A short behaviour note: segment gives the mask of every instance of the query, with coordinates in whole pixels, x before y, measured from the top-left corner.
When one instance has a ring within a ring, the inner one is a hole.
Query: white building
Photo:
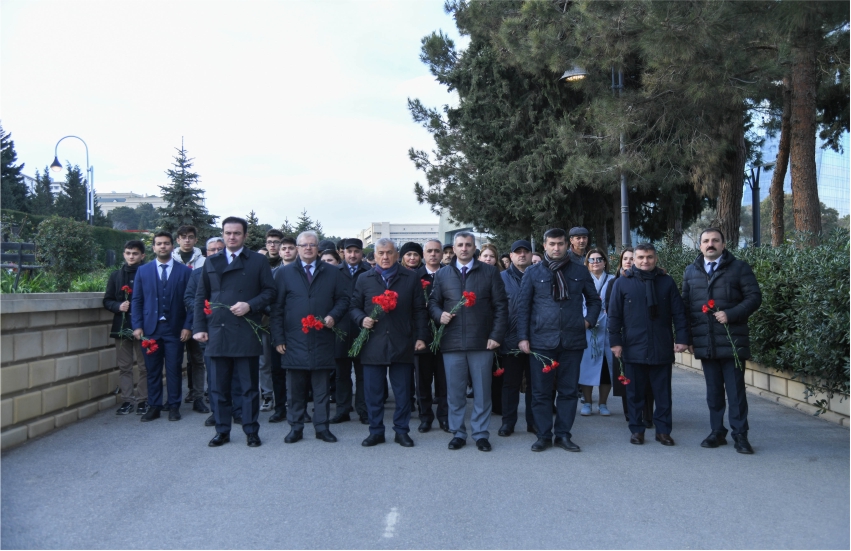
[[[167,202],[161,197],[153,195],[141,194],[137,194],[133,192],[122,192],[98,193],[97,190],[95,194],[99,205],[104,215],[116,208],[122,206],[134,209],[142,203],[149,203],[155,208],[168,206]]]
[[[30,193],[35,193],[36,186],[38,181],[33,177],[26,175],[22,175],[25,183],[28,188]],[[50,178],[51,182],[50,188],[53,195],[56,195],[62,191],[62,186],[61,182],[54,181],[52,178]]]
[[[423,245],[430,239],[438,238],[438,222],[420,224],[416,223],[403,223],[375,222],[365,229],[358,233],[357,237],[362,240],[364,247],[371,247],[380,238],[391,238],[398,247],[408,242],[413,242]]]

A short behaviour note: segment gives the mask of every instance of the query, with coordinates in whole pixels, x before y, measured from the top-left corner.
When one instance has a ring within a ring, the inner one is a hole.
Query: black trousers
[[[330,412],[329,385],[333,369],[319,369],[315,370],[299,369],[287,369],[287,383],[290,393],[290,403],[287,415],[288,422],[294,430],[303,430],[309,391],[312,387],[314,405],[313,424],[317,433],[328,429]]]
[[[534,417],[532,407],[532,397],[529,356],[525,354],[500,356],[501,366],[505,371],[502,377],[502,423],[514,428],[517,422],[520,390],[524,373],[529,386],[525,394],[525,416],[527,427],[534,426]]]
[[[648,383],[652,389],[655,402],[655,408],[653,416],[657,434],[670,434],[672,429],[672,399],[671,390],[672,364],[659,365],[624,363],[625,376],[630,380],[630,384],[626,385],[627,399],[629,414],[629,426],[631,433],[644,433],[646,428],[643,421],[643,412],[645,404],[645,387]]]
[[[335,395],[336,403],[336,414],[339,415],[351,412],[352,408],[353,391],[351,373],[354,365],[355,378],[354,408],[360,419],[368,419],[367,407],[364,396],[364,389],[363,368],[359,358],[336,358],[336,391]]]
[[[211,402],[215,401],[214,413],[217,432],[227,434],[231,431],[232,408],[234,402],[241,401],[242,405],[242,429],[247,434],[256,434],[259,429],[258,417],[259,413],[259,355],[250,357],[209,357],[213,384]],[[232,392],[232,380],[234,376],[238,377],[242,393],[238,395]]]
[[[736,368],[734,359],[710,360],[701,360],[707,387],[707,402],[710,412],[711,431],[728,432],[724,426],[724,413],[726,408],[733,435],[747,434],[749,429],[747,420],[748,408],[747,397],[743,370]]]
[[[443,363],[443,357],[441,353],[435,354],[428,352],[415,355],[414,361],[417,392],[417,402],[420,421],[431,423],[435,418],[435,413],[432,405],[437,402],[437,419],[442,422],[448,420],[447,386],[445,369]],[[434,384],[434,393],[432,393],[432,380]]]
[[[271,375],[275,407],[275,412],[287,413],[287,383],[286,370],[282,368],[282,355],[272,346],[271,355]]]

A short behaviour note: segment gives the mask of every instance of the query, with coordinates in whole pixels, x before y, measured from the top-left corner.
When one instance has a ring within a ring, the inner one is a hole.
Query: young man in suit
[[[183,299],[192,270],[172,259],[173,239],[170,233],[161,231],[155,234],[153,244],[156,260],[141,266],[137,271],[132,296],[131,319],[134,337],[155,343],[148,346],[145,356],[148,380],[149,410],[140,420],[146,422],[159,418],[162,408],[162,371],[165,366],[168,389],[169,421],[178,421],[181,417],[179,411],[182,389],[182,378],[181,369],[185,342],[190,338],[193,316],[186,311]]]

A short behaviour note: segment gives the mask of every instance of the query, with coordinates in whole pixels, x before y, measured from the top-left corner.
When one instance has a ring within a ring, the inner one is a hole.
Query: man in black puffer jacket
[[[747,438],[748,428],[747,416],[748,408],[744,378],[744,361],[750,358],[748,319],[760,306],[762,297],[755,275],[747,263],[734,257],[726,248],[723,233],[718,228],[710,228],[702,232],[699,240],[701,253],[685,271],[683,283],[683,298],[688,310],[694,356],[701,360],[707,387],[707,402],[710,412],[711,434],[701,443],[702,447],[713,448],[726,444],[726,429],[723,424],[725,408],[725,386],[729,410],[728,415],[736,451],[749,455],[754,452]],[[736,344],[736,355],[733,349],[731,337]],[[738,355],[739,367],[735,364]]]
[[[454,238],[455,260],[435,274],[433,289],[428,302],[429,313],[435,324],[446,325],[440,344],[446,372],[449,413],[449,427],[454,436],[448,448],[456,451],[465,445],[467,434],[464,422],[466,403],[466,389],[468,373],[473,383],[474,401],[471,417],[472,435],[480,451],[491,451],[488,428],[492,409],[491,392],[493,356],[506,334],[508,323],[508,308],[504,285],[497,268],[474,259],[475,239],[470,232],[458,232]],[[463,292],[475,293],[474,305],[461,307],[455,314],[449,313],[464,297]]]

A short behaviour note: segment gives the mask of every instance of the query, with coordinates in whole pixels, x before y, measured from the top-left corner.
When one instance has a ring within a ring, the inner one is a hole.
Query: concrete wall
[[[103,293],[4,294],[0,303],[0,410],[0,448],[5,449],[115,405],[118,398],[112,393],[117,386],[118,376],[114,340],[108,337],[113,315],[102,307]]]
[[[819,394],[807,397],[805,383],[799,380],[793,380],[790,374],[748,360],[745,365],[744,377],[748,392],[777,402],[783,405],[814,415],[819,409],[813,404],[820,399],[828,399],[829,406],[827,412],[820,414],[821,418],[849,428],[849,395],[835,395],[831,398],[824,394]],[[675,365],[682,368],[694,370],[702,372],[702,365],[700,360],[695,358],[692,354],[687,352],[680,354],[675,354]]]

